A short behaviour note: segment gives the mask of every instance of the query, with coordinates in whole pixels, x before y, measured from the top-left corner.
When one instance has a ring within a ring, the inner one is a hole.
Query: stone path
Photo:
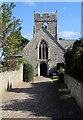
[[[2,117],[5,118],[39,118],[49,118],[49,117],[53,119],[54,118],[63,118],[65,120],[65,118],[72,119],[79,119],[77,120],[83,119],[83,113],[76,104],[74,99],[71,96],[70,92],[63,83],[59,82],[55,82],[55,84],[51,79],[42,77],[36,77],[33,83],[23,83],[17,88],[13,89],[9,92],[6,92],[2,94]]]

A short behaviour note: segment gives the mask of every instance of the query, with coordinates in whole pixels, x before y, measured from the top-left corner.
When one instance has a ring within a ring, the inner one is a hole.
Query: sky
[[[19,18],[23,21],[22,23],[22,27],[23,27],[21,31],[23,37],[28,38],[30,41],[32,38],[33,34],[34,18],[34,11],[41,14],[44,12],[49,12],[49,13],[56,12],[57,9],[58,13],[58,37],[62,37],[64,39],[77,39],[81,37],[81,33],[80,35],[81,29],[81,2],[14,2],[16,5],[16,7],[12,10],[13,14],[17,19]],[[9,0],[8,2],[10,2]],[[46,10],[47,7],[47,11]]]
[[[15,15],[16,17],[21,19],[22,21],[23,19],[22,27],[23,25],[22,34],[23,36],[29,39],[31,39],[33,33],[34,19],[34,11],[37,12],[41,13],[41,15],[44,11],[45,13],[45,8],[47,8],[47,12],[52,13],[52,12],[56,12],[57,9],[58,13],[58,33],[59,37],[61,37],[67,39],[76,39],[80,37],[81,27],[81,3],[79,2],[30,2],[32,3],[28,2],[15,2],[16,6],[13,10],[14,17]]]
[[[33,34],[34,18],[34,11],[38,13],[49,12],[49,13],[56,12],[57,9],[58,13],[58,36],[63,38],[64,39],[77,39],[81,37],[80,33],[81,31],[81,2],[14,2],[16,5],[16,7],[12,10],[13,14],[17,19],[19,18],[23,21],[22,23],[22,27],[23,27],[21,32],[24,37],[29,39],[30,41],[32,38]],[[47,7],[47,11],[45,10]]]
[[[82,10],[81,7],[81,1],[79,0],[67,0],[67,2],[63,2],[66,0],[63,1],[59,0],[57,1],[60,1],[62,2],[55,2],[56,0],[55,0],[54,1],[54,2],[51,2],[52,1],[54,0],[52,0],[41,0],[40,1],[40,3],[39,0],[33,0],[34,1],[36,2],[34,2],[30,2],[31,1],[27,2],[28,0],[11,0],[12,3],[13,1],[16,5],[16,7],[12,10],[13,14],[17,19],[19,18],[23,21],[22,23],[22,27],[23,27],[21,31],[22,36],[30,40],[32,39],[33,35],[34,18],[34,11],[38,13],[41,13],[41,16],[43,12],[50,12],[48,13],[56,12],[57,9],[58,13],[58,37],[62,37],[64,39],[79,39],[81,36],[80,32],[83,32],[83,24],[81,24],[81,21],[83,21],[83,16],[82,19],[81,18],[82,15],[81,15],[81,11],[83,11],[83,3],[82,6]],[[5,2],[3,1],[10,3],[10,0],[0,0],[1,2]],[[47,11],[45,10],[47,7]],[[43,2],[41,2],[41,1],[45,1]],[[72,2],[68,2],[71,1],[72,1]],[[76,2],[73,1],[78,1]],[[1,55],[1,50],[0,53]],[[27,1],[25,2],[23,1]],[[37,3],[36,1],[38,1]],[[50,2],[46,2],[48,1]]]

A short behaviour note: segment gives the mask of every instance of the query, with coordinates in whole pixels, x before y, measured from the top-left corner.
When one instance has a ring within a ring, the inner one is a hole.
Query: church
[[[34,18],[33,37],[32,39],[18,55],[21,56],[26,59],[30,61],[34,67],[34,72],[35,76],[48,76],[53,73],[56,72],[58,62],[59,63],[64,63],[64,54],[66,50],[75,40],[59,40],[58,37],[58,30],[57,17],[57,13],[58,15],[57,11],[54,13],[47,13],[47,12],[42,14],[42,15],[39,13],[35,13],[34,11]]]

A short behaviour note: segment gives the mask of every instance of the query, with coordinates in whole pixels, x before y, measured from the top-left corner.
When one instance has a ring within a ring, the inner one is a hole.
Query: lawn
[[[54,81],[59,81],[59,78],[54,78],[56,79],[51,79]]]

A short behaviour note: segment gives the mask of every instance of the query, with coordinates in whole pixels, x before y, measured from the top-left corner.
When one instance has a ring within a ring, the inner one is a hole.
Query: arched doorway
[[[40,66],[40,76],[47,76],[47,67],[46,63],[41,63]]]

